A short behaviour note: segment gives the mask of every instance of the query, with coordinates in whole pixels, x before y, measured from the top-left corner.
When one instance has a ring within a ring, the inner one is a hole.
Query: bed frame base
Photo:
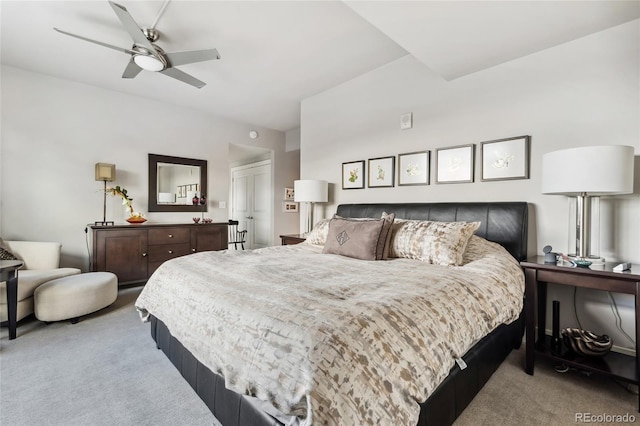
[[[428,400],[422,403],[418,426],[438,426],[451,425],[468,405],[512,350],[520,347],[523,334],[523,314],[517,320],[508,325],[501,325],[471,348],[463,358],[467,366],[463,371],[455,364],[448,376],[433,393]],[[215,417],[225,426],[283,426],[280,422],[256,407],[250,399],[226,389],[223,378],[200,363],[169,331],[163,322],[151,316],[151,334],[156,343],[157,348],[161,349],[208,407]]]

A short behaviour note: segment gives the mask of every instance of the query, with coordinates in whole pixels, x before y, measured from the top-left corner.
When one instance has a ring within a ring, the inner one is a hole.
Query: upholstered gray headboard
[[[380,217],[382,212],[395,213],[397,218],[429,220],[434,221],[480,221],[481,225],[476,234],[491,241],[497,242],[507,249],[518,261],[524,260],[527,256],[528,207],[526,202],[462,202],[458,203],[391,203],[369,204],[342,204],[337,206],[337,214],[344,217]]]

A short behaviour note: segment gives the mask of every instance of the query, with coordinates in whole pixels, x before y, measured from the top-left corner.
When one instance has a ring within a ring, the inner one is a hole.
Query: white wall
[[[227,221],[228,209],[218,209],[218,201],[228,201],[229,187],[228,145],[233,144],[252,145],[273,151],[275,194],[282,194],[285,186],[291,186],[299,171],[298,152],[285,152],[285,136],[282,132],[233,121],[184,108],[3,66],[2,71],[2,103],[0,161],[1,168],[0,229],[2,238],[61,242],[63,246],[62,265],[88,268],[88,258],[84,230],[86,225],[103,218],[102,182],[94,181],[94,166],[96,162],[116,163],[117,180],[111,184],[125,187],[133,198],[134,209],[145,213],[150,222],[191,222],[192,213],[147,213],[148,171],[148,153],[208,160],[208,216],[215,221]],[[298,218],[291,218],[282,212],[279,198],[274,201],[274,243],[279,243],[278,234],[297,231]],[[122,223],[126,216],[119,199],[107,197],[107,219]],[[250,129],[257,129],[261,137],[255,141],[248,137]]]
[[[612,144],[633,145],[636,151],[636,181],[634,194],[603,201],[603,212],[615,211],[614,220],[603,228],[603,254],[610,260],[618,259],[640,263],[640,160],[640,47],[639,20],[632,22],[452,81],[446,82],[413,57],[407,56],[337,87],[304,100],[301,112],[301,179],[326,179],[331,183],[330,202],[324,208],[324,217],[333,214],[336,204],[349,202],[524,201],[531,203],[529,255],[541,254],[543,245],[551,244],[555,250],[566,252],[568,237],[568,205],[566,197],[541,194],[541,158],[544,153],[559,149],[589,145]],[[479,182],[478,160],[476,164],[476,183],[348,190],[341,190],[341,163],[422,150],[431,150],[433,155],[436,148],[474,143],[479,154],[479,142],[521,135],[532,135],[530,179],[494,182]],[[571,297],[566,290],[550,289],[550,299],[560,298],[565,326],[572,325]],[[582,326],[601,329],[600,321],[612,326],[614,317],[597,320],[597,316],[581,312]],[[404,112],[413,112],[413,130],[399,130],[399,117]],[[634,329],[628,315],[634,303],[629,298],[618,297],[627,307],[624,328],[631,335]]]

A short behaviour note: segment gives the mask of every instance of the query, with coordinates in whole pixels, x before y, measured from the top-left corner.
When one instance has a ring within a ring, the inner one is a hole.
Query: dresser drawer
[[[185,227],[160,227],[162,228],[148,229],[148,245],[164,244],[190,243],[190,230]]]
[[[172,244],[152,245],[148,245],[148,252],[149,262],[163,262],[170,259],[191,253],[189,241],[185,243]]]

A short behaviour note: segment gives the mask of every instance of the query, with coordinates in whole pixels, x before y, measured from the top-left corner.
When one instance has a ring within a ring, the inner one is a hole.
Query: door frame
[[[229,173],[229,207],[228,211],[229,215],[229,219],[233,219],[233,208],[234,204],[233,193],[233,174],[237,171],[269,165],[270,167],[270,173],[269,206],[269,238],[268,245],[274,245],[273,238],[275,218],[274,217],[274,178],[273,159],[267,159],[239,166],[231,167]]]

